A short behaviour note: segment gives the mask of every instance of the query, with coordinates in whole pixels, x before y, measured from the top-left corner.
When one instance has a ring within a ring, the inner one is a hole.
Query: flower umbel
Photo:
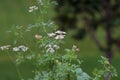
[[[48,48],[46,52],[54,53],[55,51],[55,49],[51,47],[52,48]]]
[[[59,46],[55,44],[56,45],[50,44],[48,44],[44,47],[47,49],[46,52],[54,53],[55,51],[56,50],[60,48]]]
[[[13,51],[18,52],[16,51],[21,51],[25,52],[28,51],[29,48],[23,45],[21,45],[17,47],[13,47]]]
[[[36,6],[32,6],[30,7],[29,8],[29,12],[32,12],[37,10],[39,8]]]
[[[79,52],[81,50],[75,45],[73,45],[72,50],[73,51]]]
[[[54,39],[59,40],[64,39],[65,35],[66,37],[66,32],[58,30],[59,31],[54,32],[56,33],[51,32],[53,33],[48,33],[49,38],[50,37],[53,37]]]
[[[12,46],[10,45],[3,45],[5,46],[1,46],[0,49],[3,50],[7,50]]]

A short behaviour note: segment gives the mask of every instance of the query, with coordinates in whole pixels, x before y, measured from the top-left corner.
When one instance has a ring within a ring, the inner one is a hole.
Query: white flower
[[[30,9],[29,12],[32,12],[34,10]]]
[[[72,50],[73,51],[75,51],[79,52],[81,50],[75,45],[73,45]]]
[[[38,9],[38,7],[36,6],[32,6],[30,7],[29,8],[29,12],[32,12]]]
[[[64,39],[65,35],[58,35],[54,38],[57,39]]]
[[[57,34],[53,33],[48,33],[48,34],[49,37],[53,37]]]
[[[50,44],[48,44],[44,47],[47,48],[52,48],[52,45]]]
[[[3,45],[5,46],[1,46],[0,49],[3,50],[7,50],[12,46],[10,45]]]
[[[53,45],[53,48],[57,49],[61,48],[57,45]]]
[[[47,49],[46,52],[54,53],[55,51],[56,50],[60,48],[58,45],[54,44],[48,44],[44,47]]]
[[[24,52],[26,52],[28,49],[29,48],[23,45],[17,47],[22,50]]]
[[[54,37],[54,39],[64,39],[64,38],[66,34],[66,32],[58,30],[59,31],[54,32],[56,33],[51,32],[53,33],[48,33],[49,38],[50,37]]]
[[[54,53],[55,52],[54,48],[48,48],[46,52]]]
[[[58,30],[59,31],[54,32],[57,34],[64,34],[65,36],[66,32]]]
[[[35,37],[37,39],[41,39],[43,37],[40,35],[36,34]]]
[[[13,51],[18,52],[16,51],[20,51],[21,50],[17,47],[15,47],[14,46]]]
[[[14,49],[12,50],[16,52],[22,50],[20,51],[26,52],[28,49],[29,48],[23,45],[21,45],[17,47],[12,48]]]

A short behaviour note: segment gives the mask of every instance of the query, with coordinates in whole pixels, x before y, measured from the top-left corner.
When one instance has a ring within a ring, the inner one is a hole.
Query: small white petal
[[[27,11],[32,12],[38,9],[38,7],[36,6],[32,6],[28,8],[30,9]]]
[[[75,51],[79,52],[81,50],[75,45],[73,45],[72,50],[73,51]]]
[[[47,52],[54,53],[56,51],[52,48],[48,48],[47,51]]]
[[[44,47],[47,48],[52,48],[52,45],[50,44],[48,44]]]
[[[37,39],[41,39],[43,37],[40,35],[36,34],[35,37]]]
[[[58,35],[54,38],[57,39],[64,39],[65,35]]]
[[[20,49],[24,52],[26,52],[28,49],[29,48],[23,45],[22,45],[18,47]]]
[[[29,8],[29,9],[33,9],[35,7],[32,6],[30,7]]]
[[[34,6],[34,10],[37,10],[39,8],[36,6]]]
[[[15,47],[14,46],[13,51],[17,52],[15,51],[19,51],[21,50],[17,47]]]
[[[58,30],[59,31],[54,32],[57,34],[66,34],[66,32]]]
[[[61,48],[57,45],[53,45],[53,48],[57,49]]]
[[[31,9],[29,10],[27,11],[29,12],[33,12],[33,10]]]
[[[57,34],[53,33],[48,33],[48,34],[49,37],[53,37]]]

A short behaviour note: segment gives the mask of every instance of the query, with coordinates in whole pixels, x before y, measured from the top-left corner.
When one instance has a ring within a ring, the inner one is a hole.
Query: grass
[[[32,5],[34,2],[35,1],[25,0],[1,0],[0,3],[0,11],[1,9],[0,18],[0,28],[1,26],[0,33],[0,45],[7,44],[11,43],[13,39],[13,37],[12,37],[7,33],[5,32],[8,31],[10,29],[13,24],[20,25],[26,25],[34,22],[34,16],[32,14],[28,13],[28,7]],[[84,61],[82,65],[83,70],[91,74],[92,70],[96,67],[99,67],[100,65],[97,60],[99,59],[102,54],[101,53],[97,47],[92,40],[88,37],[83,41],[76,41],[71,39],[69,35],[68,36],[65,41],[66,41],[64,48],[65,47],[69,47],[69,48],[73,45],[71,44],[75,44],[79,45],[80,49],[80,55],[79,53],[81,60],[83,60]],[[4,53],[0,51],[0,80],[19,80],[17,73],[14,66],[10,61],[7,55]],[[30,71],[32,67],[33,68],[31,65],[27,64],[22,64],[24,65],[20,67],[20,70],[24,76],[24,78],[26,78],[33,75],[31,73]],[[113,62],[112,63],[116,68],[118,72],[118,78],[114,78],[113,80],[120,80],[119,73],[120,75],[120,62],[119,64],[120,59],[120,55],[118,54],[113,58]],[[103,40],[104,36],[103,36],[104,34],[102,30],[101,29],[98,33],[100,39]],[[32,35],[37,32],[34,32],[30,34]],[[32,38],[30,37],[32,36],[28,36],[28,39]],[[32,39],[31,41],[33,41]],[[31,45],[32,47],[32,44]]]

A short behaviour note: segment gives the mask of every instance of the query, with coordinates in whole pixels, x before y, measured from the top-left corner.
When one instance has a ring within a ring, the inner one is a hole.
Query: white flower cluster
[[[37,10],[39,8],[36,6],[32,6],[30,7],[29,8],[29,12],[32,12]]]
[[[5,46],[1,46],[0,49],[3,50],[7,50],[12,46],[10,45],[3,45]]]
[[[50,37],[54,37],[52,38],[59,40],[64,39],[65,35],[66,37],[66,32],[58,30],[59,31],[54,32],[56,33],[51,32],[53,33],[48,33],[49,38]]]
[[[73,51],[75,51],[79,52],[81,50],[75,45],[73,45],[72,50]]]
[[[29,48],[23,45],[19,45],[21,46],[15,47],[14,46],[13,51],[18,52],[16,51],[21,51],[26,52],[28,49]]]
[[[55,51],[56,50],[60,48],[59,46],[55,44],[56,45],[49,44],[44,47],[47,49],[46,52],[54,53]]]

